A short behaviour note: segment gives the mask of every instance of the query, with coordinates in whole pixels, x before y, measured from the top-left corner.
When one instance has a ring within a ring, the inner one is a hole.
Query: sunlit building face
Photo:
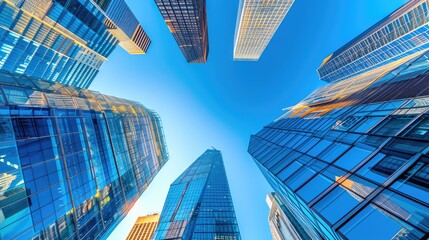
[[[55,1],[47,0],[5,1],[1,0],[0,5],[0,70],[26,75],[75,87],[86,88],[90,86],[103,63],[108,57],[118,44],[131,54],[145,54],[150,44],[150,40],[129,8],[123,0],[105,1],[81,1],[75,0],[69,1],[61,0]]]
[[[0,71],[0,239],[101,239],[106,237],[127,213],[166,162],[168,158],[161,122],[159,116],[139,103],[101,94],[95,91],[77,88]]]
[[[295,0],[279,0],[275,1],[261,0],[240,0],[237,19],[234,43],[234,60],[239,61],[257,61],[262,54],[293,4]]]
[[[221,153],[219,150],[207,150],[171,184],[161,215],[158,227],[152,238],[157,240],[170,239],[217,239],[240,240],[241,238],[226,174]]]
[[[333,82],[326,86],[315,91],[298,104],[289,108],[285,114],[266,126],[251,138],[248,150],[259,168],[275,191],[278,201],[285,209],[282,213],[291,215],[294,228],[284,228],[290,233],[299,234],[300,239],[427,239],[429,230],[429,191],[428,187],[429,159],[429,46],[421,45],[422,49],[417,48],[405,54],[400,58],[380,65],[376,63],[359,74],[350,73],[349,77]],[[411,1],[387,18],[407,16],[404,12],[422,13],[427,12],[426,1]],[[400,41],[404,45],[410,46],[415,43],[411,39]],[[335,61],[326,60],[323,64],[334,66]],[[340,66],[335,66],[332,71],[342,71]],[[351,44],[339,49],[345,52]],[[404,49],[399,47],[396,52],[400,53]],[[361,58],[369,57],[371,52]]]
[[[412,0],[379,22],[324,59],[321,65],[317,70],[321,80],[328,82],[338,82],[394,62],[420,51],[428,48],[429,44],[429,28],[428,24],[429,20],[428,4],[428,0]]]

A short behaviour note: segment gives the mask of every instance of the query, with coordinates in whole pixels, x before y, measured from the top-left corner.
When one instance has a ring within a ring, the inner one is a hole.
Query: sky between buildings
[[[318,78],[316,70],[324,58],[372,25],[402,5],[407,0],[296,0],[290,11],[258,62],[233,62],[233,44],[238,4],[239,0],[207,0],[210,51],[207,64],[203,65],[192,65],[187,63],[167,27],[153,0],[126,0],[153,42],[146,55],[129,55],[119,47],[102,67],[99,74],[90,88],[108,94],[140,102],[159,113],[163,122],[170,159],[127,216],[110,236],[108,240],[125,239],[138,216],[161,211],[170,185],[190,164],[208,148],[214,147],[222,151],[242,238],[246,240],[260,240],[271,239],[267,219],[269,210],[265,202],[265,196],[271,189],[247,152],[249,136],[282,114],[282,109],[296,104],[315,89],[324,85]]]

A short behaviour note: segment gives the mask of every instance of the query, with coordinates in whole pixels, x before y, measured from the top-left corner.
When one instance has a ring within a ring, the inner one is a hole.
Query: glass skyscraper
[[[258,0],[240,0],[239,4],[234,43],[234,60],[241,61],[257,61],[260,57],[273,36],[282,22],[295,0],[278,0],[274,1]]]
[[[85,0],[16,0],[8,1],[0,0],[0,70],[21,74],[82,88],[87,88],[93,80],[102,64],[118,44],[131,53],[145,53],[150,43],[149,39],[127,5],[123,0],[99,0],[95,1]]]
[[[306,233],[304,229],[299,224],[292,214],[284,205],[276,193],[271,193],[267,195],[266,201],[270,209],[268,220],[273,240],[309,240],[311,239]]]
[[[396,61],[404,57],[425,49],[429,48],[429,25],[428,0],[410,0],[409,2],[374,25],[326,58],[317,70],[321,80],[328,82],[337,82],[366,72],[380,67]],[[387,70],[391,67],[387,66]]]
[[[176,41],[184,56],[188,63],[206,63],[209,51],[209,46],[208,29],[206,11],[206,0],[154,0],[169,29]]]
[[[286,208],[285,213],[290,215],[296,229],[304,229],[307,236],[312,239],[429,239],[429,50],[425,49],[416,51],[388,64],[328,85],[316,91],[297,105],[289,108],[285,114],[266,126],[259,132],[251,137],[248,151],[276,193],[281,204]],[[403,9],[422,1],[410,1]]]
[[[26,76],[0,71],[0,239],[96,239],[105,238],[126,214],[166,162],[168,158],[161,122],[159,116],[139,103],[102,94],[98,92],[35,79]]]
[[[217,150],[206,150],[203,154],[174,181],[170,187],[161,215],[160,221],[157,229],[152,239],[177,239],[188,240],[192,239],[197,240],[211,240],[216,239],[221,240],[230,240],[241,239],[230,192],[221,152]]]

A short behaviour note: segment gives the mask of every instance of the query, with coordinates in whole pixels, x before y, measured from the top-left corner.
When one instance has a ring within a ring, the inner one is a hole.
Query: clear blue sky
[[[125,51],[118,47],[102,67],[91,88],[103,93],[138,101],[159,113],[162,119],[171,158],[131,211],[109,238],[113,240],[125,238],[137,217],[148,213],[161,211],[170,184],[200,155],[208,148],[212,146],[222,151],[226,167],[242,238],[246,240],[260,240],[271,239],[267,219],[269,210],[265,202],[265,196],[271,189],[247,152],[249,136],[282,114],[281,109],[295,104],[324,83],[318,80],[316,70],[324,58],[370,26],[406,2],[405,0],[297,0],[258,62],[236,62],[232,61],[234,34],[238,4],[238,0],[207,0],[210,50],[208,63],[204,65],[188,65],[163,20],[153,0],[126,0],[153,42],[147,55],[128,55]]]

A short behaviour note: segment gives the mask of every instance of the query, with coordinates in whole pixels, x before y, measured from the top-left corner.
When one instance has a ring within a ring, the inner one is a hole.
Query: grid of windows
[[[158,225],[159,218],[159,214],[152,214],[154,215],[150,215],[143,217],[139,217],[130,232],[126,239],[129,240],[150,240],[152,236]]]
[[[206,11],[206,0],[154,0],[169,29],[176,41],[184,56],[188,63],[205,63],[207,60],[209,49],[208,29]]]
[[[268,219],[273,240],[286,240],[290,239],[299,240],[309,240],[311,239],[303,228],[295,218],[293,214],[285,207],[281,200],[276,193],[271,193],[267,195],[267,201],[270,211]]]
[[[234,60],[238,60],[257,61],[260,57],[273,36],[282,22],[284,18],[292,6],[295,0],[278,0],[274,1],[258,0],[240,0],[236,27],[234,49]]]
[[[167,198],[162,211],[159,225],[154,235],[153,239],[194,239],[198,240],[215,239],[223,239],[236,240],[241,239],[226,175],[221,154],[219,150],[208,150],[202,155],[174,181],[170,188]]]
[[[429,29],[427,26],[429,19],[428,4],[427,0],[412,0],[376,24],[325,59],[321,66],[317,70],[322,81],[333,82],[340,81],[392,62],[396,61],[419,50],[427,49],[429,45]]]
[[[0,71],[0,239],[92,239],[101,238],[115,227],[142,193],[168,159],[163,135],[158,115],[138,103],[101,94],[97,92],[30,78]]]
[[[306,107],[293,109],[251,137],[249,152],[288,210],[298,222],[297,226],[303,226],[309,236],[315,239],[427,239],[429,235],[428,195],[429,123],[429,86],[427,53],[423,52],[418,56],[392,69],[387,73],[379,77],[365,88],[357,90],[346,97],[312,105],[310,101]]]
[[[0,69],[77,87],[86,88],[91,84],[97,74],[100,67],[118,44],[131,53],[145,53],[151,42],[123,0],[113,1],[106,5],[106,13],[96,7],[92,1],[64,0],[53,1],[45,0],[7,1],[0,0]],[[111,25],[105,23],[110,17],[115,20]],[[124,18],[118,18],[118,14],[123,14]]]

